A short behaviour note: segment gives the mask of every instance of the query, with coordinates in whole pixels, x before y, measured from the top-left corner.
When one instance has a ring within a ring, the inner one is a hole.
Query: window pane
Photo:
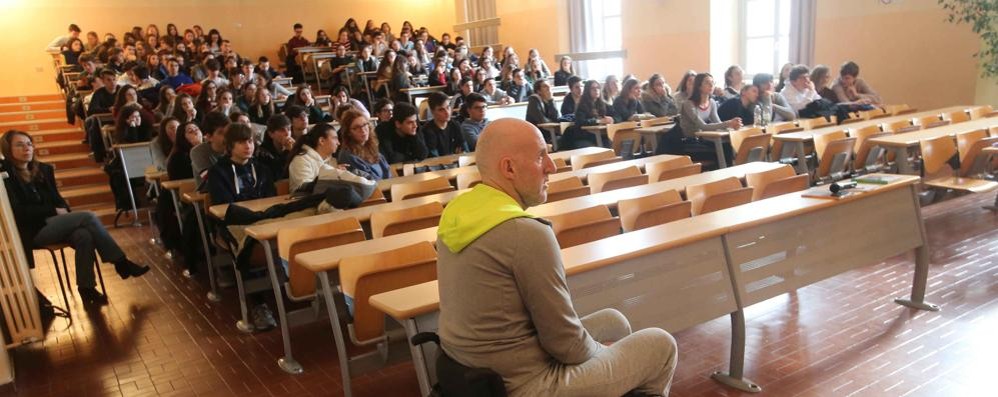
[[[617,50],[621,48],[622,42],[622,29],[620,17],[612,17],[604,19],[604,44],[602,49],[607,50]]]
[[[774,49],[775,43],[773,38],[759,38],[757,39],[748,39],[746,42],[745,54],[746,62],[746,71],[751,74],[774,71],[776,67],[774,64]]]
[[[778,17],[779,25],[779,31],[777,34],[783,35],[787,35],[790,33],[791,15],[791,0],[779,0],[780,4],[779,5]]]
[[[603,16],[617,16],[621,15],[621,5],[620,0],[603,0]]]
[[[783,67],[781,66],[789,61],[789,36],[780,36],[777,46],[778,47],[777,52],[776,66]],[[774,69],[772,72],[777,73],[778,71]]]
[[[775,22],[776,0],[749,0],[745,2],[745,11],[746,19],[744,22],[747,37],[769,36],[774,35]]]

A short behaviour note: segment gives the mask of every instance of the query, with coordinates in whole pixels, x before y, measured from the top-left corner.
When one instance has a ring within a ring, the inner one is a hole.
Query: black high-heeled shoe
[[[138,277],[143,275],[151,269],[147,266],[141,266],[134,263],[127,259],[125,259],[120,262],[115,264],[115,269],[119,276],[123,279],[127,279],[130,277]]]
[[[102,294],[93,287],[87,288],[80,287],[78,290],[80,298],[83,302],[84,306],[100,306],[107,305],[108,301],[106,296]]]

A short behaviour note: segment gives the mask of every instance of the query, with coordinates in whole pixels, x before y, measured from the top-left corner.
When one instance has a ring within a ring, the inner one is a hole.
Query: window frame
[[[780,69],[790,58],[790,46],[792,42],[791,31],[792,13],[792,0],[774,0],[773,15],[773,34],[748,37],[748,26],[751,21],[747,21],[749,2],[758,0],[738,0],[739,36],[739,63],[745,70],[745,76],[752,76],[758,73],[771,73],[778,76]],[[748,40],[773,38],[772,56],[774,69],[769,71],[749,70],[749,59]],[[781,32],[780,10],[785,2],[789,8],[786,23],[786,32]],[[780,58],[780,48],[785,43],[788,50],[785,59]]]

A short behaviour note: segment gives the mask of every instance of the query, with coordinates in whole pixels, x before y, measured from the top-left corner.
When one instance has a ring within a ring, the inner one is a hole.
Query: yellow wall
[[[633,73],[644,79],[654,73],[662,73],[668,83],[672,86],[676,85],[683,72],[689,69],[701,71],[709,70],[710,18],[710,2],[705,0],[686,1],[638,0],[623,1],[624,8],[622,18],[624,47],[627,51],[627,58],[624,62],[624,73]]]
[[[4,30],[0,44],[0,54],[15,54],[16,62],[5,62],[0,78],[0,96],[51,93],[55,90],[53,69],[49,55],[43,52],[45,46],[55,37],[66,33],[66,26],[76,22],[85,32],[93,30],[99,33],[112,32],[120,39],[123,33],[135,25],[144,27],[150,23],[156,23],[164,35],[166,23],[173,22],[182,30],[197,23],[207,30],[213,27],[219,29],[224,38],[231,40],[238,53],[254,59],[263,54],[275,59],[278,47],[292,35],[291,27],[296,21],[304,24],[306,37],[313,41],[317,29],[325,29],[332,37],[350,16],[356,18],[361,27],[370,17],[379,23],[387,20],[398,35],[403,20],[410,20],[416,27],[425,26],[435,35],[452,30],[455,21],[454,0],[362,0],[358,1],[332,0],[296,0],[287,2],[268,0],[84,0],[75,1],[53,0],[0,0],[0,24]]]
[[[556,54],[569,52],[567,3],[563,1],[539,0],[497,0],[496,5],[496,15],[502,18],[502,23],[498,29],[500,43],[504,45],[512,45],[519,55],[522,63],[526,61],[527,52],[531,48],[536,48],[544,60],[552,71],[556,70],[558,66],[555,58]]]
[[[955,25],[945,21],[946,14],[935,0],[906,0],[888,5],[866,0],[820,0],[818,4],[816,28],[815,62],[832,66],[834,72],[843,61],[853,60],[861,66],[861,75],[890,103],[904,102],[918,108],[926,109],[958,104],[974,103],[979,71],[977,60],[971,56],[979,49],[980,41],[967,25]]]

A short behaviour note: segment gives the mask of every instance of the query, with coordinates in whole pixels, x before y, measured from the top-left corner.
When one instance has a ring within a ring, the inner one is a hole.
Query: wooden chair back
[[[574,176],[548,182],[548,193],[546,202],[553,202],[571,198],[589,195],[591,192],[589,187],[584,185],[580,178],[576,176]]]
[[[691,213],[691,203],[682,199],[676,190],[670,190],[660,193],[632,199],[620,200],[617,204],[622,228],[625,233],[650,227],[690,217]]]
[[[975,120],[989,117],[998,116],[998,112],[995,112],[991,105],[985,105],[971,109],[969,113],[971,119]]]
[[[564,158],[554,158],[553,161],[555,165],[556,169],[555,173],[567,172],[572,170],[573,169],[569,166]]]
[[[857,140],[857,144],[858,148],[855,149],[855,156],[853,169],[858,171],[869,170],[880,168],[876,165],[883,163],[884,155],[887,152],[885,148],[877,146],[869,140],[890,135],[889,133],[883,132],[878,132],[868,135],[860,135],[862,136],[853,135]]]
[[[897,115],[899,111],[900,112],[909,110],[913,109],[909,105],[905,104],[899,104],[895,105],[886,105],[884,108],[886,112],[893,115]]]
[[[288,279],[286,290],[287,296],[293,300],[302,300],[314,297],[316,286],[316,278],[314,273],[300,265],[296,259],[297,254],[334,246],[348,244],[365,240],[365,234],[359,222],[354,218],[347,218],[321,224],[301,227],[281,228],[277,234],[277,244],[280,257],[288,260]]]
[[[670,172],[690,166],[694,165],[689,156],[683,156],[646,164],[645,167],[646,173],[649,178],[649,183],[653,183],[677,177],[672,175]],[[662,175],[671,176],[671,178],[663,179]],[[699,169],[697,171],[693,173],[699,173]],[[686,170],[685,172],[690,172],[690,170]]]
[[[961,110],[959,111],[955,111],[946,113],[943,115],[944,119],[949,121],[949,122],[954,124],[963,122],[971,120],[969,113],[965,110]]]
[[[822,153],[819,157],[819,166],[816,175],[817,179],[826,178],[837,179],[848,171],[853,153],[856,138],[842,138],[844,139],[833,140],[827,143]]]
[[[587,154],[575,155],[571,156],[570,160],[572,168],[572,170],[579,170],[593,166],[605,164],[608,162],[620,161],[622,159],[616,156],[614,151],[608,149],[600,152]]]
[[[828,144],[833,141],[844,139],[848,137],[845,130],[840,130],[822,134],[817,134],[813,136],[815,151],[818,157],[819,161],[821,160]]]
[[[836,124],[836,121],[834,115],[830,121],[824,117],[820,117],[808,119],[803,119],[798,121],[798,126],[805,129],[805,130],[809,130],[827,126]]]
[[[612,171],[597,173],[590,173],[587,178],[590,189],[592,194],[623,188],[647,184],[648,179],[647,175],[642,174],[640,169],[633,165],[628,167]]]
[[[744,188],[739,179],[735,177],[730,177],[716,181],[703,184],[686,186],[686,192],[687,200],[692,203],[692,212],[695,216],[701,214],[705,203],[708,197],[722,193],[736,190]],[[749,199],[752,199],[750,194]]]
[[[462,173],[457,175],[456,181],[458,190],[461,190],[473,187],[479,183],[481,183],[482,179],[480,172],[477,171],[473,172],[468,172]]]
[[[732,147],[736,153],[738,152],[744,139],[753,136],[759,135],[764,133],[763,129],[759,127],[747,127],[734,131],[730,132],[729,136],[731,143]]]
[[[768,134],[761,133],[748,137],[742,140],[740,149],[736,153],[734,164],[737,165],[755,161],[768,161],[768,156],[772,135]]]
[[[647,127],[668,124],[674,121],[674,118],[670,116],[664,116],[666,117],[661,117],[644,120],[641,121],[641,127]]]
[[[966,157],[967,153],[976,142],[980,140],[988,137],[988,131],[984,129],[975,130],[956,134],[957,146],[960,160],[963,161]]]
[[[932,128],[949,124],[950,122],[942,119],[942,115],[931,115],[929,116],[924,116],[913,120],[913,125],[920,125],[924,129]]]
[[[984,137],[970,144],[965,154],[961,151],[959,176],[966,177],[970,177],[987,171],[987,163],[990,157],[982,154],[982,149],[998,144],[998,137]]]
[[[700,214],[704,214],[749,203],[752,199],[754,189],[750,187],[745,187],[712,195],[706,198],[700,211]]]
[[[754,173],[747,173],[745,176],[747,186],[754,188],[753,201],[777,195],[775,188],[772,192],[768,191],[770,185],[789,178],[793,178],[798,176],[791,165],[784,165],[780,167],[770,170]],[[808,183],[808,175],[801,174],[804,178],[804,186],[807,187]]]
[[[362,207],[387,203],[387,199],[381,189],[376,189],[371,193],[373,194],[360,204],[359,207]]]
[[[613,151],[617,156],[630,157],[635,150],[639,150],[641,136],[633,130],[639,127],[639,123],[635,121],[629,121],[627,122],[615,123],[607,125],[607,135],[611,142],[611,147]],[[622,153],[622,148],[627,140],[633,143],[631,146],[632,153]]]
[[[952,174],[952,169],[948,163],[951,158],[958,155],[957,147],[952,137],[946,136],[941,136],[936,138],[920,140],[920,146],[923,163],[923,173],[926,178],[943,174]]]
[[[894,134],[905,133],[909,132],[916,131],[922,128],[921,125],[913,125],[911,120],[900,120],[892,122],[882,124],[882,130],[885,132],[889,132]]]
[[[775,136],[781,134],[803,131],[804,129],[797,126],[791,122],[786,122],[782,123],[772,124],[766,127],[766,132]],[[778,160],[782,158],[783,150],[783,141],[774,139],[771,142],[771,153],[770,158],[774,160]]]
[[[443,210],[442,203],[434,201],[423,205],[395,210],[389,211],[378,211],[371,214],[370,221],[371,230],[373,238],[379,238],[396,234],[438,226],[440,216]]]
[[[432,243],[425,240],[405,247],[367,255],[345,258],[340,261],[339,268],[341,285],[344,294],[353,298],[354,305],[353,322],[349,326],[351,336],[356,344],[369,344],[380,340],[384,333],[384,323],[385,315],[369,304],[369,297],[378,294],[436,280],[436,252]]]
[[[391,186],[391,200],[394,202],[410,198],[418,197],[455,190],[453,186],[451,186],[447,178],[443,177],[438,177],[427,180],[409,183],[396,184]]]
[[[551,223],[560,247],[564,249],[570,247],[594,241],[615,235],[620,234],[620,223],[619,218],[613,216],[606,205],[598,205],[593,207],[554,216],[547,218]]]

